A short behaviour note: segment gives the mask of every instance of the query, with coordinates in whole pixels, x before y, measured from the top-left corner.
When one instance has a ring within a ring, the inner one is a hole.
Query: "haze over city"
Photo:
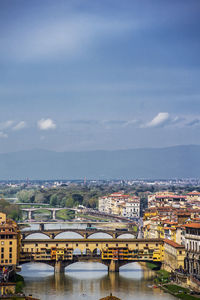
[[[199,14],[200,10],[200,1],[137,1],[51,1],[0,0],[0,101],[1,105],[0,140],[0,152],[3,153],[31,149],[42,149],[60,151],[74,151],[105,149],[109,150],[148,147],[161,147],[179,145],[199,144],[200,117],[199,113],[200,77],[199,44],[200,26]]]

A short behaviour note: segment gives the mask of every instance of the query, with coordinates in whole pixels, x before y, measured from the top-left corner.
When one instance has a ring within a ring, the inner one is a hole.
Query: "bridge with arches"
[[[21,210],[27,213],[27,218],[29,222],[33,220],[34,218],[34,214],[33,216],[34,212],[35,212],[39,210],[50,211],[51,213],[51,218],[52,220],[56,220],[56,212],[62,210],[69,210],[73,211],[77,212],[75,211],[80,211],[80,209],[76,208],[70,208],[66,207],[60,208],[41,207],[33,207],[31,208],[22,208]]]
[[[164,256],[163,251],[163,245],[164,243],[162,239],[119,239],[115,238],[107,239],[89,239],[84,238],[80,239],[48,239],[44,240],[34,239],[22,239],[21,243],[20,264],[35,262],[45,263],[54,267],[55,272],[64,272],[65,267],[76,262],[99,262],[107,266],[109,272],[118,272],[120,267],[126,264],[139,261],[152,261],[161,264]]]
[[[46,236],[51,239],[52,239],[56,238],[59,234],[64,233],[74,233],[78,234],[82,237],[86,239],[90,237],[92,235],[98,233],[103,233],[108,235],[112,238],[117,238],[121,236],[122,235],[127,234],[132,235],[133,238],[137,237],[136,236],[136,232],[132,230],[126,230],[128,231],[121,229],[122,230],[103,229],[99,229],[91,227],[90,229],[90,227],[86,229],[78,229],[74,228],[70,229],[71,228],[61,229],[43,229],[41,225],[39,230],[31,230],[21,231],[21,235],[22,239],[26,239],[28,237],[33,234],[42,234]]]

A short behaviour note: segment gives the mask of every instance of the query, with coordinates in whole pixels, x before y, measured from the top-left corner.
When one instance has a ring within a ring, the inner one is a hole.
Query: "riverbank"
[[[147,262],[146,265],[148,268],[156,272],[156,276],[154,280],[155,284],[166,292],[167,292],[176,297],[180,299],[187,300],[195,300],[200,299],[200,293],[198,293],[188,287],[184,287],[172,281],[171,273],[168,272],[164,270],[159,269],[161,270],[156,269],[159,267],[156,264]]]

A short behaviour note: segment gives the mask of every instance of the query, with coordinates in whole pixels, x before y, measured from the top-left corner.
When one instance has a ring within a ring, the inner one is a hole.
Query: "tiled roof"
[[[188,228],[195,228],[200,229],[200,223],[188,223],[190,224],[186,224],[185,227]]]
[[[177,243],[171,240],[165,239],[164,240],[165,243],[170,245],[175,248],[186,248],[184,246]]]

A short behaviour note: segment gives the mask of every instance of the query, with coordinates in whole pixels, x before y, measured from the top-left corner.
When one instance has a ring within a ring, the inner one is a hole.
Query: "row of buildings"
[[[99,198],[98,207],[99,211],[102,212],[106,213],[125,217],[130,218],[139,218],[140,216],[140,198],[136,196],[128,195],[127,195],[122,192],[115,192],[117,193],[110,194],[110,195]]]
[[[171,193],[164,192],[160,193],[156,193],[147,198],[149,207],[145,212],[143,218],[143,232],[144,238],[160,238],[164,240],[167,245],[165,251],[165,268],[170,271],[174,271],[176,269],[191,277],[200,285],[200,193],[196,192],[189,193],[185,195],[178,195]]]
[[[165,206],[177,208],[183,207],[186,208],[200,208],[200,192],[196,191],[191,192],[184,195],[181,195],[166,191],[161,191],[163,192],[152,193],[148,195],[148,208],[153,207],[161,207],[159,206],[167,207]]]

